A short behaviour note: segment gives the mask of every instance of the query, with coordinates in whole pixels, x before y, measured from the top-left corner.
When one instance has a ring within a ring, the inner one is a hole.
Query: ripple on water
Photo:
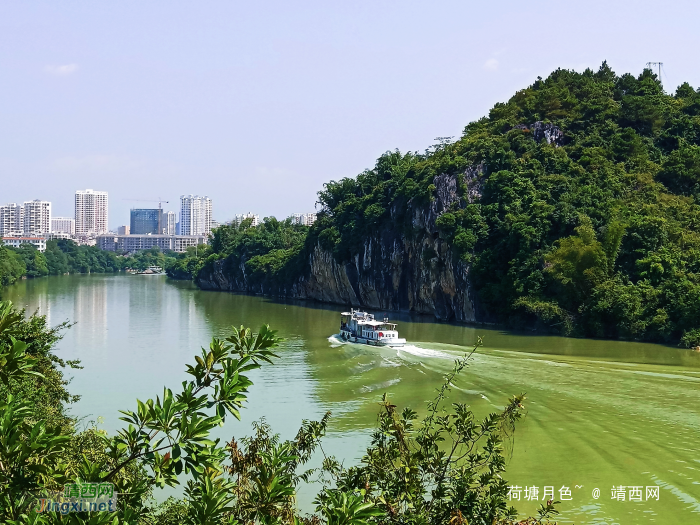
[[[367,393],[382,389],[388,388],[389,387],[402,381],[400,378],[396,378],[379,383],[368,385],[362,386],[358,391],[362,393]]]

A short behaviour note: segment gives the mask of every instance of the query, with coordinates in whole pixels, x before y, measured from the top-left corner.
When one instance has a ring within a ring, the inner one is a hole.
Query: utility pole
[[[662,85],[661,71],[663,64],[662,62],[647,62],[646,66],[647,66],[648,69],[652,69],[654,66],[658,66],[658,77],[659,81]]]

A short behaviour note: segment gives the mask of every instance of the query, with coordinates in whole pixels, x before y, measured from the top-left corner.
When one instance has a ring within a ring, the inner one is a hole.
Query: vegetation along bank
[[[187,257],[187,254],[163,253],[156,249],[148,250],[127,256],[101,250],[95,246],[78,245],[72,239],[48,240],[45,252],[40,252],[32,244],[24,244],[17,248],[0,245],[0,285],[10,285],[22,278],[31,278],[44,276],[83,273],[111,273],[129,269],[144,270],[150,266],[167,267],[175,263],[178,257]]]

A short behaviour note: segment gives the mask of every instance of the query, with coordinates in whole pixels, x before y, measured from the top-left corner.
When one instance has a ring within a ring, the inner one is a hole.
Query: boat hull
[[[366,344],[374,346],[386,347],[390,347],[392,348],[405,346],[406,340],[402,338],[392,339],[377,340],[354,336],[347,332],[341,332],[340,335],[341,339],[345,341],[361,344]]]

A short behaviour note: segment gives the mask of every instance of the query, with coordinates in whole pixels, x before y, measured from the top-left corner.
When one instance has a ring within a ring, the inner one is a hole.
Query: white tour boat
[[[390,323],[386,317],[383,321],[375,320],[375,315],[353,309],[349,312],[345,312],[341,313],[340,336],[343,340],[380,346],[399,347],[404,346],[407,341],[403,338],[399,338],[395,323]]]

